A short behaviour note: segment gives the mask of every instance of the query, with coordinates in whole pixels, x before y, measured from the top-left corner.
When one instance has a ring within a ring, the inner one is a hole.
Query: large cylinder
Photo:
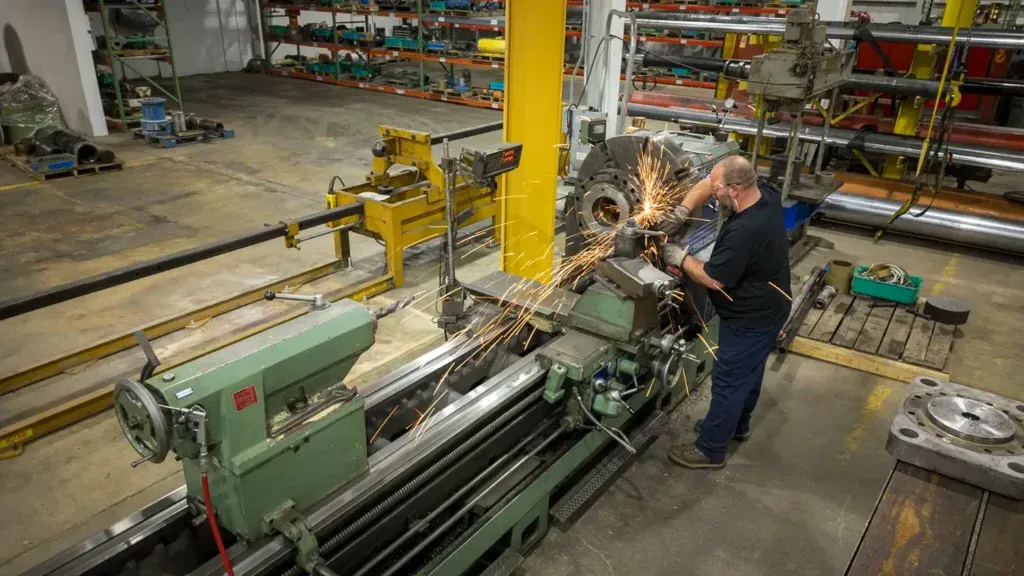
[[[817,213],[822,218],[835,221],[874,228],[882,228],[899,233],[1017,254],[1024,254],[1024,222],[932,207],[919,217],[913,217],[914,213],[920,213],[924,206],[917,206],[891,224],[886,223],[902,204],[897,201],[836,192],[825,199]]]
[[[752,135],[757,133],[757,121],[753,119],[730,116],[724,120],[713,112],[680,108],[665,108],[631,103],[628,107],[629,115],[670,122],[721,128],[728,132]],[[949,143],[946,149],[952,156],[953,162],[965,165],[1024,172],[1024,157],[1013,151],[1002,149]],[[922,138],[873,133],[868,133],[860,136],[864,150],[885,154],[893,154],[915,158],[920,155],[924,142]],[[845,147],[859,135],[854,130],[829,129],[826,141],[828,145]],[[798,137],[805,142],[821,142],[822,128],[817,126],[802,125]],[[789,122],[765,125],[764,134],[770,137],[786,138],[789,134]]]
[[[664,30],[681,30],[698,32],[782,35],[786,25],[785,19],[717,16],[701,16],[664,13],[637,12],[637,27]],[[899,24],[878,25],[874,24],[856,29],[852,23],[826,22],[827,38],[842,40],[859,40],[863,38],[866,30],[870,30],[875,39],[882,42],[948,45],[954,28],[930,26],[911,26]],[[987,30],[971,29],[957,34],[956,45],[976,47],[1018,49],[1024,48],[1024,33],[999,30]]]
[[[710,74],[724,74],[729,79],[748,79],[751,61],[738,59],[724,59],[688,56],[669,56],[650,53],[645,53],[640,61],[641,66],[668,69],[683,67]],[[845,90],[858,90],[935,98],[940,85],[938,80],[883,76],[872,73],[855,73],[842,85]],[[967,78],[959,87],[960,93],[971,93],[1007,96],[1024,96],[1024,82],[1008,80],[1000,80],[980,78]],[[946,83],[945,92],[952,90],[953,83]]]
[[[52,127],[44,127],[36,131],[34,137],[38,142],[51,149],[58,149],[64,152],[75,156],[79,164],[84,164],[96,162],[109,163],[114,161],[115,157],[114,153],[69,131]]]

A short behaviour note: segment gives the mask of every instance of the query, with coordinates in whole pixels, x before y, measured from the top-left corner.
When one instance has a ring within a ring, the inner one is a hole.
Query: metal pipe
[[[643,56],[642,66],[666,69],[685,67],[709,74],[722,74],[731,79],[744,80],[748,78],[751,62],[747,60],[722,59],[686,56],[672,57],[648,53]],[[935,80],[910,78],[880,76],[875,74],[854,74],[842,85],[845,90],[859,90],[934,98],[938,91],[939,82]],[[994,90],[990,85],[966,82],[959,88],[962,93],[970,93],[973,87],[978,86],[988,90]],[[1020,95],[1024,95],[1024,83],[1020,87]],[[1013,89],[1002,93],[1014,95]],[[946,90],[952,90],[951,84]]]
[[[758,122],[754,119],[731,116],[723,121],[711,112],[681,108],[671,108],[634,104],[630,104],[629,108],[633,114],[655,120],[719,128],[731,132],[756,136],[760,132],[767,136],[783,138],[788,136],[789,123],[783,122],[764,126],[759,132]],[[1003,149],[948,143],[945,148],[951,155],[954,162],[961,164],[1020,172],[1024,172],[1024,157],[1013,151]],[[867,133],[861,139],[865,150],[877,153],[916,157],[922,152],[923,139],[915,137],[873,133]],[[828,145],[845,147],[858,135],[855,131],[832,128],[824,139]],[[808,142],[820,142],[822,138],[822,128],[818,126],[802,125],[799,131],[801,140]]]
[[[427,546],[448,532],[453,524],[462,519],[473,507],[482,498],[522,466],[526,464],[549,445],[560,437],[567,430],[564,424],[542,440],[527,453],[509,467],[499,476],[485,488],[479,492],[423,539],[415,545],[384,572],[381,576],[391,576],[397,573],[413,558]],[[364,574],[363,570],[358,574]],[[490,467],[487,471],[491,471]]]
[[[801,148],[799,135],[798,133],[801,125],[802,115],[802,109],[795,114],[790,123],[790,129],[787,138],[787,160],[782,190],[782,200],[785,201],[788,197],[789,192],[792,187],[793,172],[796,161],[797,151]]]
[[[354,576],[361,576],[366,574],[401,547],[411,538],[428,528],[433,520],[463,498],[474,488],[504,466],[516,455],[550,428],[553,421],[536,429],[531,432],[508,451],[500,455],[486,468],[481,472],[461,485],[459,489],[427,515],[419,519],[400,537],[393,541],[370,560],[365,563]],[[562,433],[563,429],[559,428],[555,435]],[[391,567],[392,571],[401,565]]]
[[[56,286],[36,293],[0,302],[0,321],[136,280],[288,235],[289,223],[283,222],[171,254]],[[363,214],[363,203],[358,202],[340,207],[301,217],[294,220],[300,230],[318,226],[332,221]]]
[[[637,13],[637,27],[698,32],[782,35],[786,25],[784,19],[753,18],[713,16],[696,18],[692,15],[676,15],[661,13]],[[873,25],[857,28],[842,22],[826,22],[826,36],[831,39],[860,41],[867,29],[880,42],[947,45],[953,35],[953,28],[930,26],[884,25]],[[956,46],[1019,49],[1024,48],[1024,34],[1004,31],[971,29],[956,36]]]
[[[790,313],[776,341],[776,349],[779,354],[785,354],[796,333],[793,329],[797,322],[802,323],[813,302],[813,296],[825,275],[822,267],[816,266],[812,270],[808,279],[802,286],[796,297],[792,301]]]
[[[823,127],[820,141],[817,146],[817,156],[815,162],[815,166],[814,175],[821,172],[826,149],[826,139],[827,139],[839,94],[838,86],[832,90],[829,100],[829,104],[823,122]]]
[[[430,143],[432,145],[440,144],[446,140],[453,141],[491,132],[498,131],[503,129],[503,121],[499,121],[452,131],[450,132],[432,135]]]
[[[816,214],[825,219],[874,228],[880,228],[893,232],[1017,254],[1024,254],[1024,222],[933,207],[918,217],[914,217],[915,209],[888,225],[888,219],[902,205],[899,201],[861,196],[837,192],[827,197]]]
[[[632,82],[635,63],[638,38],[638,29],[637,18],[633,12],[626,12],[612,9],[608,14],[604,31],[606,42],[612,42],[611,31],[612,19],[616,16],[630,20],[630,41],[625,74],[625,81],[623,85],[623,118],[629,118],[628,104],[630,100],[630,89]],[[614,76],[618,71],[610,65],[607,73]],[[616,126],[612,126],[613,134],[618,134],[618,120],[616,120]],[[618,79],[613,83],[609,81],[609,85],[618,85]]]

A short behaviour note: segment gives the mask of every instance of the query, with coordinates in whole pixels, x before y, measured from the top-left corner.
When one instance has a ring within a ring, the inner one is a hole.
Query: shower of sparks
[[[408,429],[420,428],[417,434],[422,434],[431,416],[438,417],[433,407],[447,391],[438,395],[443,384],[450,378],[457,377],[462,367],[472,362],[479,364],[485,361],[492,351],[509,344],[526,349],[535,338],[538,328],[533,320],[541,305],[562,288],[575,288],[577,282],[595,269],[598,264],[613,252],[614,239],[620,224],[601,231],[581,230],[584,248],[573,256],[561,258],[556,265],[549,283],[545,284],[523,279],[507,288],[500,297],[475,297],[499,307],[499,312],[488,320],[480,320],[451,338],[456,337],[468,331],[471,336],[452,354],[455,358],[471,348],[476,349],[461,362],[453,361],[437,382],[433,390],[434,401]],[[680,180],[671,173],[670,164],[646,149],[638,155],[638,165],[631,182],[638,191],[639,202],[632,216],[641,228],[652,229],[667,217],[680,203],[694,181],[689,179]],[[654,265],[660,265],[660,255],[656,243],[649,237],[643,257]],[[526,265],[551,256],[554,247],[550,245],[544,253],[529,260]],[[421,308],[426,309],[446,298],[446,293]],[[536,235],[535,231],[507,240],[514,241]],[[518,253],[510,264],[518,262],[528,254]],[[676,292],[672,297],[683,301],[683,292]],[[555,304],[555,316],[561,311],[562,302]],[[493,232],[499,225],[485,229]],[[610,220],[618,221],[617,215]]]
[[[384,420],[370,439],[369,443],[372,444],[392,415],[397,411],[399,405],[397,403]]]
[[[729,302],[733,302],[734,301],[732,297],[727,294],[723,288],[719,287],[716,289],[721,292]]]
[[[702,335],[698,333],[697,336],[705,346],[707,350],[713,357],[717,362],[717,356],[712,348],[707,341]]]
[[[768,280],[768,284],[772,286],[774,288],[779,292],[791,302],[792,302],[792,299],[790,295],[789,295],[784,291],[772,282]]]

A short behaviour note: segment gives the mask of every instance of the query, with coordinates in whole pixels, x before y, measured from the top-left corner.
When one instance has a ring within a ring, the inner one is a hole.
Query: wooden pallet
[[[908,307],[848,294],[840,294],[823,310],[813,309],[807,316],[798,332],[798,336],[887,360],[944,372],[952,351],[956,327],[935,322],[916,315]]]
[[[226,129],[221,131],[190,130],[182,133],[162,135],[152,135],[146,134],[141,130],[134,130],[132,133],[134,138],[147,143],[165,148],[172,148],[180,145],[184,145],[202,143],[234,137],[234,130]]]
[[[114,171],[120,171],[124,169],[125,163],[119,160],[109,163],[86,164],[67,169],[43,173],[39,173],[33,170],[26,159],[16,156],[11,152],[3,151],[0,155],[7,163],[18,168],[39,181],[46,181],[56,179],[91,175]]]

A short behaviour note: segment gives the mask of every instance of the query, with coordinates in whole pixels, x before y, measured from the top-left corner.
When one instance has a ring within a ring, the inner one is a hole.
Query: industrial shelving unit
[[[503,35],[505,28],[503,15],[463,13],[446,10],[431,10],[429,0],[407,2],[405,11],[392,8],[396,4],[378,5],[375,0],[272,0],[261,4],[261,19],[269,74],[485,108],[502,109],[504,93],[491,87],[477,88],[461,93],[448,86],[444,89],[428,80],[425,64],[436,63],[446,68],[446,77],[454,77],[454,66],[473,69],[504,70],[504,60],[502,56],[484,55],[465,50],[432,50],[424,37],[424,30],[473,30],[478,38],[481,32]],[[651,3],[629,2],[626,7],[633,10],[756,15],[766,17],[783,17],[794,7],[806,6],[802,0],[787,3],[756,6],[720,3],[712,5],[684,3]],[[706,74],[685,70],[678,74],[638,72],[636,78],[646,88],[671,86],[713,89],[721,85]],[[643,43],[730,50],[726,40],[699,34],[641,34],[637,40]],[[375,16],[399,19],[406,25],[416,25],[416,38],[388,39],[395,43],[409,41],[401,46],[377,46],[370,19]],[[325,27],[316,40],[303,35],[297,17],[303,12],[330,14],[329,34]],[[339,36],[338,15],[361,16],[364,20],[363,37],[349,30],[346,38]],[[273,66],[274,55],[281,45],[296,45],[296,56],[288,66]],[[418,64],[418,76],[411,71],[373,76],[370,64],[379,68],[392,65]],[[324,49],[330,54],[327,62],[310,62],[301,55],[300,46]],[[567,25],[565,36],[571,39],[583,37],[579,26]],[[583,75],[583,70],[570,63],[565,66],[565,74]],[[342,66],[341,54],[361,64]],[[583,0],[568,0],[568,6],[583,6]],[[278,18],[288,18],[288,26],[276,24]]]
[[[131,99],[125,90],[128,69],[172,102],[180,110],[183,105],[175,64],[165,0],[110,2],[103,0],[87,1],[85,7],[87,11],[98,12],[102,25],[103,34],[97,38],[97,48],[93,54],[101,87],[112,86],[112,95],[101,89],[101,95],[108,100],[103,103],[107,124],[113,129],[127,131],[141,119],[141,114],[132,114],[127,109],[127,101]],[[119,16],[127,11],[135,11],[150,20],[154,35],[121,36],[118,24]],[[169,80],[173,85],[172,92],[139,70],[131,63],[146,60],[157,62],[157,75],[160,80]],[[169,76],[164,76],[164,64],[169,68]],[[100,66],[109,68],[109,73],[101,71]],[[113,108],[117,115],[108,113]]]

